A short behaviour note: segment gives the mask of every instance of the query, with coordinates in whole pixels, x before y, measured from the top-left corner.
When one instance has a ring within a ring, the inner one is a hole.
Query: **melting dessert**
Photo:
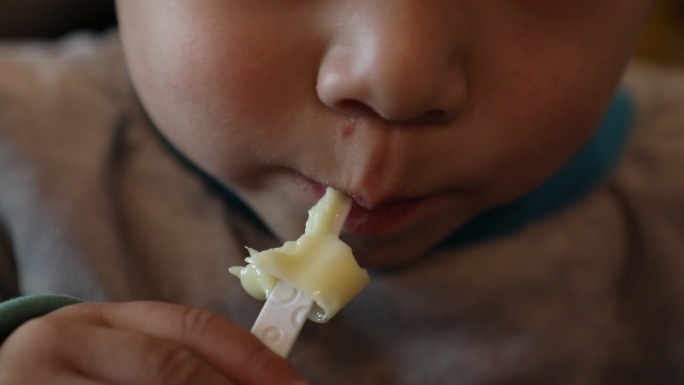
[[[281,280],[308,296],[315,302],[308,316],[310,320],[321,323],[327,322],[344,306],[365,287],[369,280],[367,272],[358,265],[352,253],[351,248],[338,238],[351,204],[350,198],[335,189],[328,188],[325,195],[310,210],[304,234],[297,241],[288,241],[283,246],[259,252],[248,248],[250,256],[245,259],[247,266],[230,268],[231,273],[239,277],[243,288],[252,296],[261,300],[266,300],[276,283]]]

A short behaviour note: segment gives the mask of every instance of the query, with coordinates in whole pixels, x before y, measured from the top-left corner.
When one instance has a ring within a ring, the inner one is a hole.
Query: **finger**
[[[97,324],[86,318],[55,316],[49,316],[34,320],[24,325],[9,339],[0,356],[4,360],[2,369],[11,367],[23,381],[1,383],[58,383],[52,378],[89,378],[102,381],[107,384],[146,385],[185,385],[189,384],[234,385],[231,382],[193,352],[186,348],[170,341],[137,332],[112,328]]]
[[[66,351],[69,361],[77,371],[89,377],[100,379],[109,384],[136,385],[180,385],[195,384],[218,385],[235,385],[194,352],[188,348],[161,338],[136,332],[102,327],[87,327],[72,335],[71,342]]]
[[[40,384],[63,385],[111,385],[87,377],[82,373],[74,371],[71,365],[63,365],[64,357],[50,353],[57,344],[52,343],[53,338],[45,339],[46,335],[41,332],[35,333],[41,327],[36,327],[37,322],[32,322],[28,327],[23,327],[2,344],[0,351],[0,384]],[[60,345],[67,346],[66,342]]]
[[[65,308],[59,312],[86,312],[95,320],[111,327],[120,328],[134,332],[146,334],[181,345],[197,355],[223,375],[243,385],[259,384],[264,385],[299,385],[306,384],[286,361],[271,351],[247,330],[236,324],[210,311],[171,304],[151,302],[134,302],[117,304],[85,304]]]
[[[30,368],[24,367],[23,369],[16,367],[0,367],[0,384],[39,384],[62,385],[111,385],[111,383],[106,383],[84,377],[82,374],[78,374],[71,371],[56,371],[54,367],[41,367],[40,363],[34,362]]]

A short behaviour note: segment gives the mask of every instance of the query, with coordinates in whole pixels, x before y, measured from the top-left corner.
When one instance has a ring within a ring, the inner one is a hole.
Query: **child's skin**
[[[391,266],[413,261],[476,214],[529,192],[563,165],[591,136],[613,94],[653,1],[523,0],[323,0],[310,1],[184,0],[117,0],[121,30],[133,80],[143,102],[160,131],[193,162],[238,194],[282,240],[297,238],[302,230],[306,212],[329,184],[351,195],[356,202],[343,236],[364,266]],[[286,362],[266,351],[248,332],[224,319],[175,305],[146,304],[74,305],[28,324],[13,335],[0,350],[0,383],[98,384],[103,383],[176,384],[289,383],[297,378]]]

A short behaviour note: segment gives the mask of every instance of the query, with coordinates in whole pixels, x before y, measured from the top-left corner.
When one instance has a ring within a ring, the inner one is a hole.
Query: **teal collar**
[[[593,137],[581,151],[563,168],[535,190],[513,202],[484,213],[467,224],[452,237],[449,243],[466,244],[481,241],[513,232],[561,209],[576,201],[604,181],[616,165],[627,142],[634,119],[634,110],[632,98],[624,91],[620,89],[615,96],[602,122]]]

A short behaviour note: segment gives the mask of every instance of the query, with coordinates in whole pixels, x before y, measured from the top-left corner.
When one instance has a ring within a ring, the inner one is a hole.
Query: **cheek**
[[[488,199],[498,203],[513,199],[535,188],[565,164],[589,139],[598,125],[613,92],[617,78],[613,74],[621,72],[619,62],[605,68],[587,68],[584,63],[569,61],[563,55],[543,54],[543,47],[533,47],[536,53],[514,52],[509,54],[507,60],[497,59],[490,62],[507,64],[503,67],[484,69],[477,83],[473,84],[473,113],[481,123],[477,126],[485,132],[483,136],[488,143],[488,150],[481,155],[488,166],[486,174],[491,182]],[[527,42],[528,47],[536,42]]]
[[[244,50],[244,41],[237,39],[233,40],[205,34],[199,37],[177,30],[168,32],[163,41],[156,46],[161,48],[147,53],[147,59],[141,72],[146,75],[138,79],[138,88],[144,103],[161,132],[183,153],[194,162],[211,174],[225,180],[252,174],[254,169],[269,161],[269,157],[258,158],[254,155],[274,149],[277,137],[273,135],[284,120],[286,106],[281,101],[286,100],[275,91],[283,88],[278,85],[278,79],[282,79],[271,56],[252,46],[250,50]],[[224,33],[220,36],[236,36]]]
[[[637,39],[636,33],[646,13],[647,3],[614,8],[618,4],[609,1],[601,4],[582,0],[574,2],[564,1],[544,2],[533,0],[510,1],[510,11],[496,14],[500,19],[492,21],[487,12],[479,21],[480,29],[469,55],[473,61],[466,63],[471,82],[470,87],[474,113],[487,131],[486,137],[492,141],[491,168],[497,189],[521,192],[534,187],[560,167],[583,146],[597,127],[617,85]]]

